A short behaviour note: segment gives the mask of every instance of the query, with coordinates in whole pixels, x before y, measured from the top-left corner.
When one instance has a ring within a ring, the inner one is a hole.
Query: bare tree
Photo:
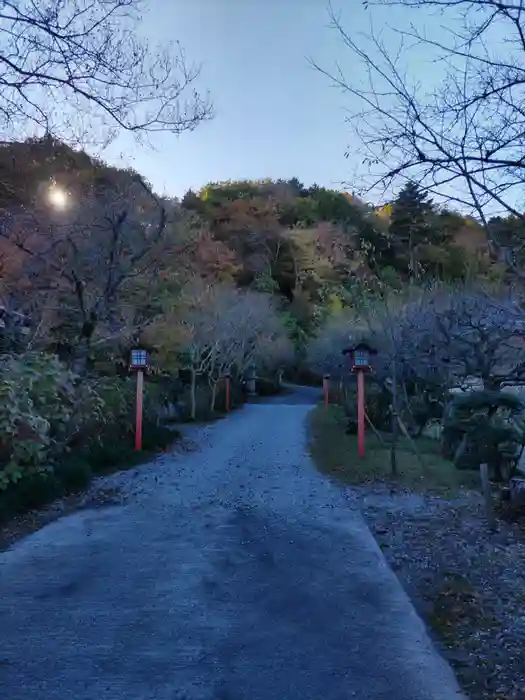
[[[196,399],[197,380],[203,376],[209,376],[216,361],[218,340],[217,333],[219,323],[218,306],[216,302],[215,288],[202,281],[194,280],[185,290],[187,305],[179,319],[179,323],[185,333],[182,338],[180,349],[182,358],[186,357],[187,361],[186,367],[190,373],[190,416],[192,420],[196,419],[197,404]]]
[[[218,285],[209,289],[212,293],[206,308],[201,308],[200,313],[211,320],[208,335],[208,361],[206,367],[207,380],[211,390],[210,411],[214,413],[218,384],[230,373],[237,358],[237,347],[245,329],[236,313],[240,295],[238,290],[228,285]]]
[[[367,188],[388,192],[396,180],[415,180],[430,192],[471,208],[486,222],[487,217],[500,211],[525,219],[521,206],[525,171],[523,145],[525,138],[525,1],[517,0],[378,0],[367,5],[385,7],[398,6],[436,12],[432,24],[443,23],[439,38],[413,26],[396,29],[400,47],[394,52],[387,50],[382,34],[373,33],[362,41],[345,29],[339,17],[331,10],[333,26],[344,44],[361,64],[361,69],[354,68],[351,80],[340,70],[332,71],[316,66],[338,87],[358,100],[359,107],[352,111],[349,119],[362,145],[361,157],[368,168]],[[421,65],[421,59],[412,54],[422,46],[429,50],[428,81],[418,82],[407,66]],[[443,71],[441,82],[434,88],[431,83],[441,67]],[[512,266],[512,255],[505,261]],[[366,75],[364,84],[357,81]]]
[[[208,95],[200,95],[195,88],[200,69],[188,63],[183,49],[177,44],[162,48],[150,46],[146,40],[139,38],[141,0],[2,0],[0,7],[0,124],[4,139],[22,138],[35,132],[46,132],[76,143],[87,133],[110,140],[120,129],[137,135],[162,131],[178,133],[195,128],[201,121],[212,116]]]
[[[35,204],[34,208],[19,208],[4,215],[2,233],[5,240],[23,255],[18,270],[21,278],[12,285],[12,296],[16,297],[21,309],[38,316],[51,312],[57,332],[75,348],[77,369],[83,369],[90,348],[93,344],[132,337],[155,315],[155,304],[146,295],[148,285],[156,279],[167,247],[176,245],[180,225],[177,209],[158,198],[140,176],[116,171],[116,180],[108,181],[101,190],[91,187],[73,196],[70,210],[50,213],[50,208]],[[134,293],[137,286],[141,294]]]
[[[417,303],[406,306],[402,314],[396,318],[396,343],[400,350],[404,376],[429,387],[433,383],[445,389],[462,388],[472,379],[481,380],[485,389],[498,390],[504,385],[521,384],[525,382],[525,316],[519,304],[510,298],[499,299],[480,290],[445,290],[436,293],[424,295]]]
[[[238,327],[235,365],[240,375],[249,367],[253,365],[270,367],[287,361],[290,357],[291,348],[285,326],[278,314],[271,296],[267,294],[246,290],[239,290],[237,305],[231,309],[231,317],[232,327]]]
[[[226,284],[212,285],[201,279],[195,278],[184,287],[180,308],[175,311],[172,318],[162,322],[166,331],[177,336],[176,343],[180,357],[187,360],[184,366],[191,374],[191,416],[195,418],[196,406],[195,390],[199,377],[206,377],[211,390],[210,407],[214,411],[218,383],[229,373],[234,372],[239,378],[249,365],[274,366],[289,360],[292,354],[291,346],[284,325],[273,306],[271,299],[268,295],[247,290],[241,290]]]
[[[359,338],[360,330],[355,313],[341,313],[330,317],[316,337],[312,339],[308,346],[306,360],[307,364],[311,369],[320,374],[329,374],[334,377],[340,377],[344,374],[343,350],[356,343]]]
[[[479,289],[460,288],[442,285],[426,290],[415,290],[396,299],[388,299],[388,309],[384,300],[374,301],[359,310],[359,321],[354,314],[336,316],[330,321],[310,347],[310,361],[325,372],[339,366],[338,357],[341,348],[354,342],[364,335],[379,352],[374,364],[375,374],[380,381],[391,380],[392,364],[395,356],[397,361],[399,382],[418,382],[423,389],[439,388],[444,392],[450,389],[467,387],[472,380],[481,380],[486,388],[497,389],[505,385],[520,384],[525,381],[525,315],[517,299]]]
[[[209,374],[209,381],[212,388],[212,411],[214,406],[216,383],[234,370],[240,378],[250,366],[268,369],[273,369],[291,360],[293,351],[286,329],[274,306],[270,295],[249,290],[242,290],[224,287],[218,300],[220,309],[214,357]]]

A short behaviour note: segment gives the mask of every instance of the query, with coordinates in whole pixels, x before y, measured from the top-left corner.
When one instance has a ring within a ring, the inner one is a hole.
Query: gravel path
[[[58,520],[0,554],[0,689],[7,700],[232,700],[449,700],[462,697],[449,668],[433,649],[421,623],[358,512],[350,507],[342,492],[314,470],[306,453],[304,422],[313,398],[304,393],[246,407],[226,420],[198,430],[199,451],[163,456],[147,467],[111,477],[110,483],[126,491],[124,505],[80,512]]]
[[[477,492],[464,492],[451,500],[444,500],[434,495],[412,494],[400,490],[392,491],[387,485],[369,484],[352,490],[352,502],[361,509],[388,561],[424,618],[428,620],[438,639],[444,655],[453,665],[464,689],[471,700],[525,700],[525,616],[523,612],[525,601],[525,535],[522,523],[499,519],[497,532],[488,532],[482,497]]]

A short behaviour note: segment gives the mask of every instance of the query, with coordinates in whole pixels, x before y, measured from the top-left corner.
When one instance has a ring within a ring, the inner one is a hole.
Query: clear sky
[[[357,70],[349,51],[344,48],[334,30],[329,29],[328,0],[149,0],[149,10],[142,29],[153,42],[180,39],[189,57],[203,64],[200,84],[211,91],[216,111],[215,119],[198,127],[194,132],[176,137],[169,135],[155,136],[154,151],[138,146],[129,137],[121,137],[100,156],[111,162],[133,166],[147,177],[160,192],[180,197],[188,188],[198,189],[210,181],[233,179],[284,178],[297,177],[306,184],[316,183],[337,188],[351,177],[352,163],[343,157],[352,134],[344,121],[349,98],[330,86],[328,80],[309,65],[307,57],[312,56],[317,62],[331,68],[338,59],[347,73]],[[364,8],[362,0],[333,0],[334,7],[342,9],[344,24],[354,35],[369,29],[371,13]],[[399,24],[405,10],[389,13],[389,19]],[[384,21],[376,9],[373,19],[376,28]]]

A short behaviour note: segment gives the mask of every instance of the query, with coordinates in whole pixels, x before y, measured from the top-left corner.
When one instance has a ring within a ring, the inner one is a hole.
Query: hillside
[[[335,311],[351,304],[356,280],[381,277],[396,287],[410,278],[458,281],[501,278],[504,270],[490,258],[487,231],[471,218],[437,207],[410,182],[392,203],[378,209],[345,192],[314,186],[306,188],[297,179],[211,183],[197,192],[188,191],[181,201],[159,198],[135,171],[117,169],[50,138],[5,145],[0,149],[1,191],[4,223],[0,240],[1,284],[4,305],[46,327],[46,340],[65,351],[79,337],[88,343],[98,334],[130,336],[129,328],[144,329],[175,299],[190,278],[270,295],[298,347]],[[67,205],[62,212],[48,199],[52,187],[65,194]],[[493,227],[518,235],[510,222],[499,220]]]
[[[435,206],[410,186],[392,205],[375,208],[350,194],[315,186],[306,189],[296,179],[288,181],[272,181],[211,183],[198,193],[188,192],[182,200],[182,207],[197,214],[232,266],[232,276],[239,286],[254,286],[278,295],[301,327],[308,333],[336,306],[350,303],[349,288],[356,277],[376,276],[382,273],[402,284],[411,277],[444,279],[452,282],[499,277],[503,272],[490,257],[487,231],[473,219]],[[412,251],[412,269],[408,250]]]

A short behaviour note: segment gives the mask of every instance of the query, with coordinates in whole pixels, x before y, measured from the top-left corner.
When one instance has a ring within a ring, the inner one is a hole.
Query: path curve
[[[201,449],[197,452],[164,456],[148,467],[112,477],[130,491],[127,505],[81,512],[54,522],[0,555],[0,687],[6,700],[310,700],[449,700],[462,697],[449,667],[434,650],[421,623],[359,514],[351,509],[341,490],[316,472],[307,456],[304,423],[315,393],[303,392],[247,407],[226,419],[199,431]]]

